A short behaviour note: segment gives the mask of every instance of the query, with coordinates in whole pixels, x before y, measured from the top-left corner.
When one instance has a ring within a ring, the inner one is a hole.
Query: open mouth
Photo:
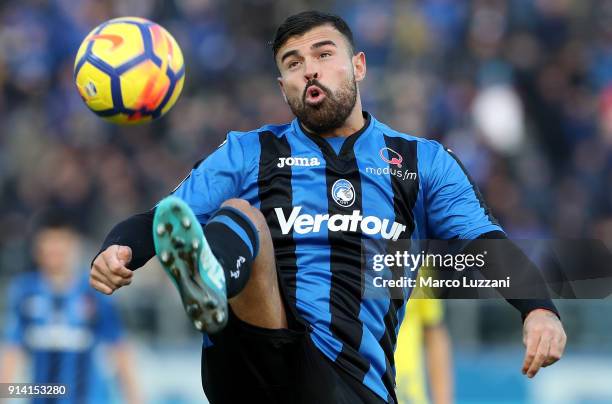
[[[317,104],[319,103],[326,97],[325,92],[315,85],[312,85],[307,88],[306,93],[305,101],[309,104]]]

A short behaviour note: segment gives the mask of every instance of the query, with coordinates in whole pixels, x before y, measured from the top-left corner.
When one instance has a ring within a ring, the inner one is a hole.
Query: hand
[[[95,289],[105,294],[109,295],[121,287],[130,284],[132,280],[133,272],[125,266],[131,261],[132,255],[131,249],[126,246],[112,245],[96,257],[92,265],[90,273],[90,285]]]
[[[559,319],[553,312],[543,309],[535,309],[528,314],[524,322],[523,329],[523,342],[526,347],[526,351],[522,369],[522,373],[531,378],[535,376],[541,367],[545,367],[551,365],[557,361],[562,357],[566,344],[567,338],[562,325]]]

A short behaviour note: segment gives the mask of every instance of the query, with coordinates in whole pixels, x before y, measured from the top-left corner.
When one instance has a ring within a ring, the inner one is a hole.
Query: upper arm
[[[428,228],[428,232],[434,239],[473,239],[484,233],[502,229],[490,213],[477,187],[471,180],[458,158],[451,151],[436,143],[436,147],[429,155],[429,159],[426,159],[426,169],[427,173],[425,195],[425,200]]]
[[[172,193],[184,200],[191,208],[202,223],[206,222],[212,213],[226,200],[240,195],[249,165],[246,154],[239,140],[239,133],[230,132],[225,142],[220,145],[214,152],[195,166],[184,180]]]

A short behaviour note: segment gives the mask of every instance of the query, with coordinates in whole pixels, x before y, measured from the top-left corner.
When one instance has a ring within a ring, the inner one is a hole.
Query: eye
[[[291,69],[292,69],[298,66],[300,62],[296,60],[292,61],[290,61],[287,65],[288,68]]]
[[[319,57],[322,58],[326,58],[332,56],[331,52],[327,51],[322,53],[321,53]]]

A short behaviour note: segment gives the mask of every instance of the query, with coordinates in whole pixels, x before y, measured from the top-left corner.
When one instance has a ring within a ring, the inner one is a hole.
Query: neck
[[[72,273],[65,271],[51,271],[44,273],[44,275],[51,287],[54,291],[58,291],[60,292],[68,289],[73,285]]]
[[[345,121],[342,126],[328,132],[317,133],[315,134],[323,138],[334,137],[347,137],[357,132],[362,129],[365,124],[365,120],[363,116],[363,112],[359,96],[356,101],[355,105],[351,113]],[[304,127],[309,133],[315,133],[308,128],[304,126]]]

